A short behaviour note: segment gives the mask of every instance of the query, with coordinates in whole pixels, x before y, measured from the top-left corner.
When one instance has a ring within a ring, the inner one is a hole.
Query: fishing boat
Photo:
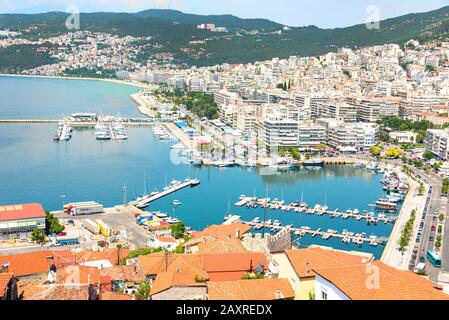
[[[182,202],[178,200],[174,200],[173,203],[174,206],[178,206],[182,205]]]
[[[303,165],[306,167],[320,167],[324,166],[324,161],[322,160],[307,160],[309,161],[305,161]]]
[[[163,218],[168,218],[168,215],[165,213],[160,212],[156,212],[155,214],[158,218],[165,219]]]
[[[170,149],[179,150],[185,149],[184,148],[184,147],[182,143],[177,143],[179,144],[176,144],[170,147]]]
[[[376,201],[376,207],[382,209],[387,209],[391,210],[393,209],[397,209],[398,205],[397,203],[390,201],[387,199],[378,199],[380,200]]]

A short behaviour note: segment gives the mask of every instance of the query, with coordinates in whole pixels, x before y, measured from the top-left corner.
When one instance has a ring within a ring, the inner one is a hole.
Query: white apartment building
[[[377,142],[377,138],[379,127],[377,124],[369,123],[340,123],[335,126],[328,127],[328,145],[342,152],[351,152],[366,151],[369,147],[374,146]]]
[[[292,120],[284,117],[278,114],[270,114],[260,119],[258,123],[259,137],[263,142],[267,148],[284,146],[285,147],[291,147],[298,146],[298,121]]]
[[[257,131],[257,106],[253,105],[242,105],[244,106],[240,106],[237,112],[237,116],[236,125],[238,130],[245,134],[249,134],[256,133]]]
[[[237,118],[239,106],[232,104],[228,104],[230,105],[225,105],[221,106],[218,108],[220,121],[224,123],[226,123],[232,127],[235,128],[237,127]]]
[[[381,99],[376,98],[372,99],[363,99],[358,103],[357,110],[357,120],[364,122],[376,122],[386,117],[398,116],[399,114],[400,99],[395,100],[387,99]]]
[[[327,144],[327,131],[325,126],[316,123],[310,122],[299,124],[298,129],[298,146],[304,148],[317,146],[321,144]]]
[[[448,153],[449,129],[440,129],[442,130],[434,129],[429,129],[426,133],[426,150],[434,154],[438,157],[442,159],[448,159]]]
[[[357,119],[357,106],[342,102],[331,102],[329,103],[319,103],[315,104],[315,110],[311,113],[317,118],[328,118],[335,119],[347,122],[355,122]]]
[[[237,93],[225,91],[223,89],[222,91],[215,93],[214,94],[214,101],[217,105],[221,106],[224,105],[235,104],[238,102],[239,98]]]

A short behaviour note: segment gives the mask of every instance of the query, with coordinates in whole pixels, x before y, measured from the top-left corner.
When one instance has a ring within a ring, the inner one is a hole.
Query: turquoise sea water
[[[327,193],[327,203],[331,209],[370,209],[368,205],[383,195],[379,177],[367,170],[341,166],[307,169],[266,176],[261,174],[255,169],[250,170],[237,168],[218,169],[171,163],[170,143],[158,141],[149,127],[128,128],[129,140],[125,142],[111,141],[101,142],[95,140],[94,129],[75,129],[72,141],[57,143],[51,141],[57,126],[49,124],[0,124],[0,204],[9,204],[29,202],[40,202],[49,210],[61,209],[62,203],[61,194],[66,195],[65,202],[89,201],[94,199],[108,207],[122,203],[123,194],[122,187],[127,186],[127,196],[129,200],[143,193],[145,172],[148,178],[148,191],[160,190],[173,179],[197,178],[201,180],[201,186],[186,189],[153,203],[148,210],[161,210],[179,217],[195,229],[201,229],[209,225],[222,223],[230,205],[230,213],[241,215],[246,221],[257,217],[263,217],[263,210],[240,208],[233,206],[241,194],[252,195],[255,189],[257,196],[264,197],[267,189],[270,198],[284,198],[286,202],[300,199],[303,192],[305,201],[312,205],[324,203]],[[366,222],[311,216],[305,214],[270,212],[267,218],[280,220],[284,225],[307,226],[315,228],[343,230],[347,229],[354,232],[365,232],[369,235],[387,236],[391,233],[392,225],[367,226]],[[336,239],[327,241],[307,237],[299,243],[304,247],[314,243],[345,249],[369,251],[380,257],[383,247],[374,248],[366,245],[361,250],[354,245],[345,245]],[[33,97],[21,105],[16,104],[17,116],[23,116],[26,109],[32,108],[39,115],[33,104]],[[121,114],[133,113],[135,108],[125,92]],[[100,82],[90,82],[84,90],[97,92],[97,85],[104,87]],[[3,79],[0,83],[0,94],[3,98],[7,93]],[[182,205],[174,210],[172,203],[174,199],[182,201]],[[91,105],[96,103],[95,99],[96,93],[89,93]],[[0,112],[9,117],[14,117],[11,111],[5,112],[0,106]],[[65,82],[66,86],[78,85],[75,81]],[[50,117],[52,109],[47,106],[46,111]],[[58,80],[54,80],[46,84],[51,87],[53,82]],[[22,80],[13,79],[16,84]],[[80,109],[70,109],[71,113]],[[59,105],[54,101],[53,106]]]
[[[76,112],[92,112],[110,114],[119,114],[124,117],[141,117],[129,95],[138,92],[138,88],[130,86],[113,83],[91,80],[78,80],[8,77],[0,77],[0,119],[19,119],[23,118],[28,119],[61,119],[66,116]]]

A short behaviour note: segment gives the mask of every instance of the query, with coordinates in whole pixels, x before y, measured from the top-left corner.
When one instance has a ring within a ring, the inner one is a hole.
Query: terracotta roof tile
[[[326,249],[319,247],[312,247],[305,249],[293,250],[289,250],[285,252],[289,260],[299,277],[312,277],[316,275],[312,269],[316,269],[350,264],[359,264],[365,262],[366,258],[362,256],[331,249]]]
[[[368,264],[347,265],[314,269],[317,274],[333,284],[352,300],[449,300],[449,296],[439,290],[434,288],[433,282],[411,272],[399,270],[386,265],[378,261]],[[375,274],[380,275],[377,281]]]
[[[248,225],[239,223],[234,223],[227,225],[213,225],[207,228],[200,232],[193,234],[192,239],[185,245],[189,245],[189,242],[193,240],[196,240],[203,237],[212,237],[218,240],[223,240],[240,238],[252,228]]]
[[[45,212],[41,204],[34,203],[32,204],[24,204],[12,205],[0,206],[0,221],[20,219],[45,218],[46,216]]]
[[[262,263],[265,271],[268,267],[268,263],[263,253],[244,252],[246,253],[233,253],[211,254],[201,254],[202,264],[203,268],[209,275],[210,281],[229,281],[240,280],[243,275],[248,272],[253,272]]]
[[[104,300],[121,301],[132,300],[132,296],[130,295],[118,293],[110,291],[105,292],[101,293],[100,300]]]
[[[237,239],[230,239],[226,240],[215,240],[207,242],[202,242],[198,244],[199,253],[205,254],[210,253],[231,253],[246,252],[241,241]]]
[[[53,255],[52,251],[46,250],[48,251],[42,251],[27,253],[0,256],[0,265],[7,262],[10,264],[8,270],[14,273],[17,277],[28,275],[38,274],[41,273],[45,273],[49,271],[49,267],[53,262]]]
[[[10,272],[2,272],[4,273],[0,273],[0,297],[3,297],[6,293],[8,285],[11,280],[14,276],[14,274]]]
[[[207,284],[208,290],[208,300],[270,300],[289,299],[294,297],[294,291],[287,279],[262,279],[260,280],[245,280],[221,282],[210,282]]]

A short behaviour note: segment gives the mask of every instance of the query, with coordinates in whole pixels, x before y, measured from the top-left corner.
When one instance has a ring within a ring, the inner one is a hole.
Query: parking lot
[[[105,213],[92,215],[80,216],[70,216],[65,213],[57,213],[56,216],[64,221],[72,220],[76,226],[78,226],[84,236],[91,238],[92,234],[81,226],[82,219],[92,219],[90,220],[101,219],[113,230],[119,232],[121,231],[125,233],[128,240],[138,248],[147,246],[148,237],[146,231],[141,227],[136,224],[134,216],[135,212],[122,206],[109,209],[105,209]],[[92,243],[93,242],[85,239],[86,242]],[[87,243],[82,244],[87,245]]]

